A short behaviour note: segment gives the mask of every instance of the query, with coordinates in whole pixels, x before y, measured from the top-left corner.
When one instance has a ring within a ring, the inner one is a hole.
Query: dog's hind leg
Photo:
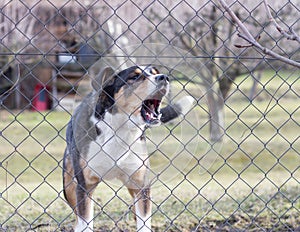
[[[93,193],[99,182],[99,178],[91,175],[91,171],[85,162],[81,161],[81,168],[75,173],[77,181],[76,192],[77,199],[76,206],[76,211],[75,211],[77,218],[76,225],[74,229],[75,232],[83,231],[87,232],[88,231],[93,231],[94,207],[94,202],[92,198]]]
[[[93,204],[92,195],[96,187],[99,182],[99,178],[91,177],[91,173],[85,162],[80,162],[82,167],[74,167],[69,155],[66,152],[65,155],[63,165],[63,183],[65,199],[74,211],[76,215],[76,223],[74,229],[75,232],[88,231],[93,231]]]
[[[65,198],[70,206],[75,212],[76,214],[76,206],[77,202],[76,195],[77,181],[74,177],[74,171],[73,167],[71,159],[70,161],[70,157],[67,153],[67,150],[66,149],[63,164],[63,186],[64,194]]]

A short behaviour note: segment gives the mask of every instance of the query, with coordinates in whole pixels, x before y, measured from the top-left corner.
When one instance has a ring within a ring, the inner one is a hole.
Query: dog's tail
[[[186,96],[182,98],[174,104],[169,105],[161,109],[162,116],[161,117],[161,121],[162,123],[166,123],[176,118],[181,115],[185,115],[192,107],[194,102],[195,101],[193,97],[190,96]]]

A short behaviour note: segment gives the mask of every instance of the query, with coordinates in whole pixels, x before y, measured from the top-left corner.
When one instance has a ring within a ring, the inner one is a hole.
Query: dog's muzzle
[[[156,125],[160,125],[161,121],[160,120],[161,116],[160,109],[161,102],[163,97],[168,93],[169,87],[169,77],[163,74],[160,74],[155,77],[155,81],[157,82],[157,90],[152,94],[142,103],[141,114],[142,118],[143,118],[147,125],[152,126]]]

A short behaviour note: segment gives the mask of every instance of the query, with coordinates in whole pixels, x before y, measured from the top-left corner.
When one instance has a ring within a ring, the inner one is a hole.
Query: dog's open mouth
[[[146,123],[152,125],[160,123],[160,116],[161,118],[160,108],[161,100],[157,99],[148,99],[142,102],[141,114],[143,118]]]

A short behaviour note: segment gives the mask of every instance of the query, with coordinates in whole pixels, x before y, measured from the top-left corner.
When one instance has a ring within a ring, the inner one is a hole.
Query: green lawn
[[[280,73],[276,76],[271,72],[265,72],[258,88],[258,96],[251,104],[242,93],[249,93],[252,82],[249,76],[239,77],[233,86],[232,92],[225,105],[226,134],[222,143],[211,146],[207,141],[209,129],[205,103],[201,102],[183,119],[179,119],[168,125],[150,130],[147,135],[153,174],[153,227],[157,231],[189,231],[196,228],[200,231],[238,229],[258,231],[262,228],[283,231],[296,228],[300,223],[300,202],[299,198],[300,186],[300,143],[299,139],[300,119],[299,99],[297,94],[300,90],[299,74]],[[21,113],[0,111],[0,129],[2,133],[0,140],[0,192],[0,230],[15,231],[24,231],[37,227],[34,231],[70,230],[74,220],[74,216],[64,200],[62,192],[61,162],[65,145],[65,127],[71,115],[67,112],[49,112],[41,113],[25,111]],[[118,182],[100,183],[96,191],[95,198],[98,203],[95,207],[96,216],[95,227],[101,232],[119,228],[132,231],[135,227],[133,217],[128,209],[131,205],[131,200],[125,188],[121,188]]]

